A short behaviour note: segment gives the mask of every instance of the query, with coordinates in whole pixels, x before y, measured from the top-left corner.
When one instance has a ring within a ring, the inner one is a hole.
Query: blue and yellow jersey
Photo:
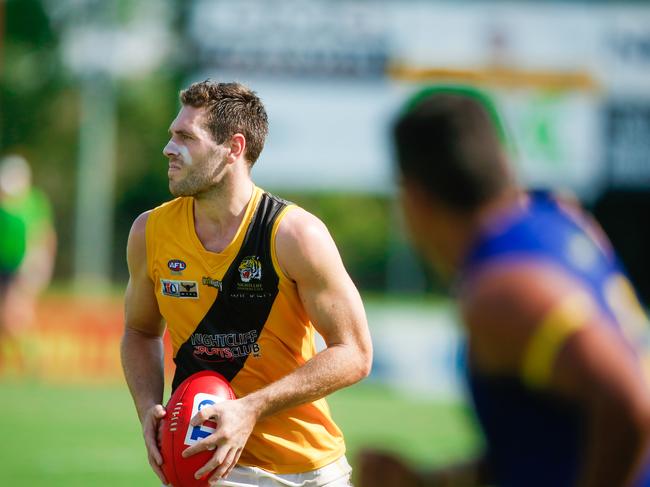
[[[580,326],[587,322],[587,306],[597,306],[600,312],[609,318],[608,323],[625,338],[641,369],[647,369],[648,323],[634,291],[608,241],[579,213],[558,202],[549,193],[531,193],[526,206],[498,216],[484,227],[464,264],[461,279],[467,280],[487,264],[528,262],[541,263],[561,270],[581,284],[585,295],[568,296],[544,317],[526,350],[519,376],[500,376],[484,374],[469,361],[468,372],[470,389],[479,420],[486,436],[489,459],[501,486],[559,487],[574,486],[585,448],[583,433],[583,416],[575,406],[552,394],[544,385],[549,378],[556,355],[567,338]],[[650,486],[650,467],[645,478],[639,480],[638,486]],[[583,302],[586,294],[589,304]]]
[[[153,210],[147,222],[146,235],[148,273],[154,284],[158,305],[171,337],[176,369],[172,387],[176,387],[191,374],[203,370],[216,370],[229,380],[237,396],[242,397],[287,375],[315,355],[315,331],[303,306],[295,283],[284,274],[278,263],[275,248],[275,236],[281,220],[294,206],[256,187],[239,229],[230,245],[219,253],[206,251],[195,232],[192,197],[178,198]],[[239,460],[240,464],[259,467],[275,473],[296,473],[317,469],[334,461],[344,454],[345,447],[341,431],[332,420],[326,401],[322,399],[285,410],[259,421],[252,433]]]

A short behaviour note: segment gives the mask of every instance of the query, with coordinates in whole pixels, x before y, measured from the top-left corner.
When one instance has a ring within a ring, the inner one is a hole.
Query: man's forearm
[[[162,403],[164,386],[163,343],[161,337],[147,335],[127,327],[124,334],[121,345],[121,355],[122,365],[127,383],[134,401],[137,412],[141,422],[146,411],[153,405]]]
[[[357,382],[368,375],[370,368],[369,361],[353,345],[332,345],[319,353],[303,365],[281,379],[265,387],[246,396],[246,400],[255,411],[259,418],[269,416],[281,410],[293,407],[319,399],[337,390]]]

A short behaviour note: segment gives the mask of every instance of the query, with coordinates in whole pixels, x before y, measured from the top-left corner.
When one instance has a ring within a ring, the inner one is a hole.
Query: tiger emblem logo
[[[240,264],[238,268],[240,276],[242,282],[247,283],[251,281],[252,279],[261,280],[262,275],[262,271],[260,259],[255,256],[250,256],[243,259]]]

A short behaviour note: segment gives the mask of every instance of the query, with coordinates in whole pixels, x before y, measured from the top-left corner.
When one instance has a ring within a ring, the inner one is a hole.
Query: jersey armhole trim
[[[155,287],[155,280],[153,276],[153,266],[154,258],[153,260],[154,246],[154,227],[157,214],[156,210],[152,210],[149,214],[147,220],[145,230],[146,258],[147,274],[154,284]]]
[[[558,354],[567,340],[586,325],[595,312],[593,302],[587,294],[582,292],[576,292],[563,298],[544,316],[528,342],[523,358],[521,371],[523,382],[531,388],[537,389],[547,386],[551,379],[554,365]]]
[[[291,204],[282,209],[277,216],[273,224],[271,235],[271,240],[270,244],[271,256],[274,269],[277,274],[281,279],[290,280],[290,279],[282,270],[277,257],[276,240],[277,232],[279,228],[280,223],[289,210],[297,208],[297,206]]]

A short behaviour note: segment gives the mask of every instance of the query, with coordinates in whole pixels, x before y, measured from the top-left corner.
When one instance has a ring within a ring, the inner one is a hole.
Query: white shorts
[[[337,460],[319,469],[302,473],[292,474],[275,474],[256,467],[240,466],[235,466],[226,479],[222,479],[215,485],[226,487],[351,487],[350,476],[352,470],[344,455]]]

